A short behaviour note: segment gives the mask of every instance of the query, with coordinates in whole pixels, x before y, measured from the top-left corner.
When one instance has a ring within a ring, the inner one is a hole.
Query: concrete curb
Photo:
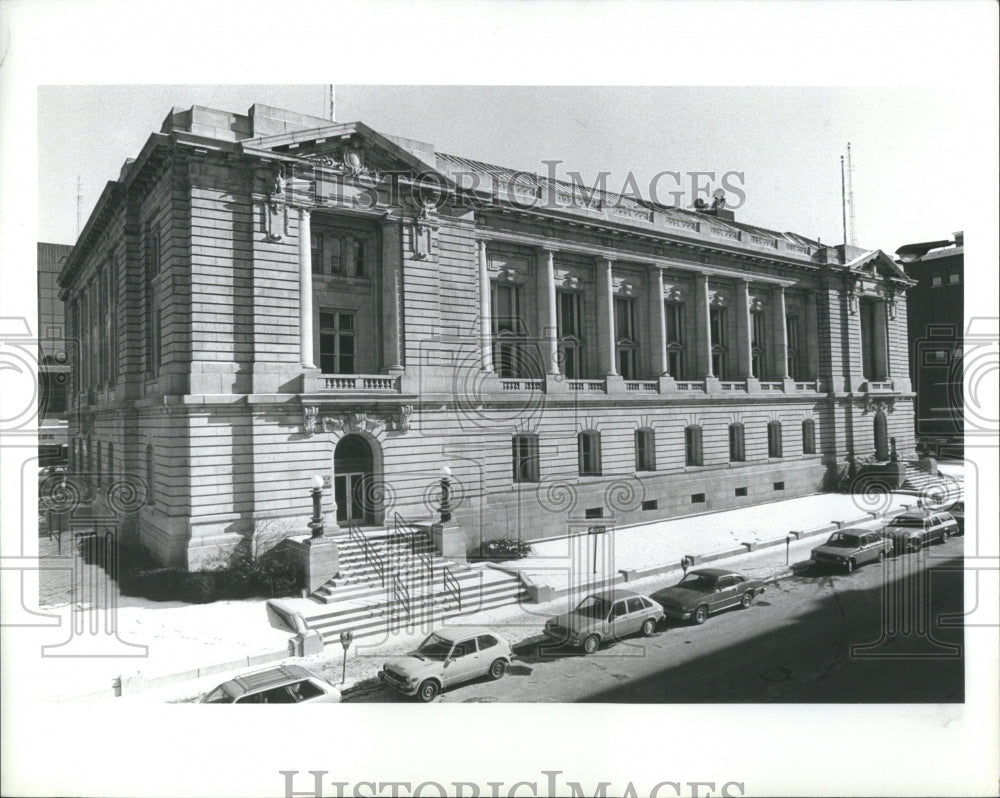
[[[249,656],[228,662],[148,679],[139,674],[131,677],[120,676],[114,679],[110,692],[115,697],[196,679],[209,675],[267,663],[292,657],[293,646],[285,649]],[[546,601],[572,594],[604,589],[653,576],[683,572],[680,563],[630,570],[620,570],[617,576],[593,581],[579,586],[558,589],[539,584],[518,569],[488,562],[484,566],[519,577],[528,589],[538,595],[544,595]],[[698,555],[685,555],[696,565],[741,555],[784,544],[790,534],[798,540],[827,533],[856,524],[891,518],[918,505],[917,501],[899,504],[900,508],[878,513],[869,511],[866,516],[846,521],[834,521],[823,526],[803,531],[791,530],[783,537],[752,543],[746,542],[735,548]],[[267,606],[291,628],[295,629],[302,616],[279,600],[268,600]],[[795,566],[781,568],[763,581],[770,583],[795,573]],[[72,696],[63,696],[61,700],[107,697],[108,689]],[[352,689],[368,678],[349,680],[337,688],[343,691]],[[294,636],[289,642],[294,644]]]

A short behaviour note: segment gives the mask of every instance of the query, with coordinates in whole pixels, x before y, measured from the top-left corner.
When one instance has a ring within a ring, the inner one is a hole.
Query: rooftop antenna
[[[851,145],[849,141],[847,144],[847,202],[849,210],[850,240],[851,246],[857,247],[857,240],[855,214],[854,198],[852,185],[853,169],[851,154]]]
[[[79,237],[81,230],[83,198],[83,189],[82,178],[78,174],[77,187],[77,237]]]
[[[843,235],[843,239],[845,246],[848,242],[847,229],[846,194],[845,171],[845,160],[842,154],[840,158],[842,193],[842,213]]]
[[[335,120],[335,84],[328,84],[328,98],[329,120],[334,123]]]

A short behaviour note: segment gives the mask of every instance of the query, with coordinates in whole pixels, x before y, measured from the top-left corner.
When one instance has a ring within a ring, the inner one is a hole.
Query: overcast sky
[[[336,86],[336,120],[362,121],[377,130],[431,142],[438,150],[544,174],[544,160],[559,159],[591,186],[602,171],[609,172],[608,188],[620,191],[630,171],[644,196],[649,196],[652,177],[661,172],[715,172],[714,188],[728,171],[741,173],[746,202],[736,210],[737,219],[834,243],[842,242],[840,157],[851,142],[857,242],[860,246],[893,251],[903,243],[943,238],[963,228],[963,205],[955,177],[974,173],[977,155],[963,145],[963,120],[971,111],[971,96],[939,88],[654,87]],[[84,224],[107,180],[116,178],[124,159],[135,156],[173,107],[201,105],[244,114],[255,101],[326,118],[328,93],[325,85],[152,86],[41,86],[38,95],[39,189],[39,240],[72,244],[77,234],[77,179],[82,180]],[[659,181],[660,199],[676,187],[671,176]],[[684,177],[685,203],[691,203],[690,178]]]

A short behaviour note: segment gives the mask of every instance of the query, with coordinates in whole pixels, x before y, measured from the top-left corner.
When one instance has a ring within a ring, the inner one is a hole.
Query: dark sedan
[[[681,620],[692,620],[696,624],[704,623],[710,614],[735,606],[748,608],[756,597],[766,591],[760,580],[750,578],[737,572],[721,569],[708,568],[690,571],[677,585],[652,593],[651,598],[662,606],[666,617]]]

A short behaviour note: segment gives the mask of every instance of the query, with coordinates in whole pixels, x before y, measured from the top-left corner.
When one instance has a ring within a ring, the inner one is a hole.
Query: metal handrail
[[[385,565],[384,560],[380,553],[376,550],[362,533],[356,523],[352,520],[349,524],[348,531],[350,538],[355,544],[359,545],[363,552],[366,564],[370,565],[379,576],[382,587],[385,587]]]
[[[442,584],[445,589],[455,597],[459,612],[462,608],[461,586],[449,567],[445,566],[442,573]]]
[[[392,574],[393,589],[395,600],[394,606],[401,606],[406,614],[406,618],[409,619],[411,614],[410,605],[410,596],[409,591],[396,572]]]

